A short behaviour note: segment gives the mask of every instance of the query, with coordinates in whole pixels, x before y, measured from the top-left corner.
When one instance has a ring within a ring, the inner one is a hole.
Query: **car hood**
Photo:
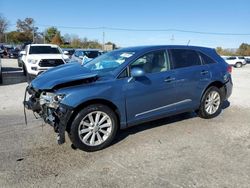
[[[29,59],[33,59],[31,58],[36,59],[64,59],[63,55],[61,54],[30,54],[29,57]]]
[[[57,67],[49,69],[37,77],[31,82],[31,86],[35,89],[40,90],[45,90],[58,89],[63,87],[67,87],[75,85],[84,83],[88,83],[97,79],[97,74],[82,66],[78,63],[70,63],[62,65],[61,65]]]

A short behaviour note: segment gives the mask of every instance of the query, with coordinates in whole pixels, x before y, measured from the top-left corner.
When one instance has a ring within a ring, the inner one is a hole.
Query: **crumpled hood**
[[[97,74],[92,72],[89,70],[83,67],[78,63],[69,63],[67,64],[61,65],[54,68],[52,68],[46,71],[40,75],[31,82],[32,87],[36,89],[43,90],[48,90],[52,89],[61,84],[63,84],[86,79],[97,77]]]

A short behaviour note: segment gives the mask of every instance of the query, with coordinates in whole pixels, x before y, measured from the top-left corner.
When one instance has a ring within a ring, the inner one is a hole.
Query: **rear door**
[[[192,109],[198,107],[200,100],[200,96],[206,85],[210,82],[211,78],[209,67],[207,65],[203,65],[200,57],[199,53],[194,50],[186,49],[170,49],[169,51],[171,62],[171,66],[172,70],[175,70],[176,79],[175,81],[176,93],[176,97],[180,104],[176,107],[177,110]]]

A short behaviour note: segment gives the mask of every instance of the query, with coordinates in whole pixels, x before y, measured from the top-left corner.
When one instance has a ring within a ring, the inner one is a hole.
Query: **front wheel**
[[[70,131],[69,136],[72,142],[75,147],[85,151],[95,151],[100,150],[108,146],[112,142],[115,137],[118,127],[118,121],[116,115],[112,109],[107,106],[100,104],[94,104],[86,107],[79,112],[72,123]]]
[[[216,87],[212,86],[213,87],[208,88],[204,94],[202,98],[200,106],[198,111],[198,115],[203,118],[208,119],[215,117],[220,114],[221,110],[222,102],[222,95],[220,90]]]

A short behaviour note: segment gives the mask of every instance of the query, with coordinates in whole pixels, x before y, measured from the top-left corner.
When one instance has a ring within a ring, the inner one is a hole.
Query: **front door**
[[[144,70],[146,74],[141,77],[132,79],[128,77],[128,81],[126,85],[126,94],[125,92],[126,100],[127,120],[128,124],[132,124],[163,115],[167,113],[175,110],[175,104],[177,101],[176,97],[175,82],[175,72],[170,70],[169,59],[166,50],[160,50],[145,54],[130,65],[130,70],[136,67],[138,67]]]

